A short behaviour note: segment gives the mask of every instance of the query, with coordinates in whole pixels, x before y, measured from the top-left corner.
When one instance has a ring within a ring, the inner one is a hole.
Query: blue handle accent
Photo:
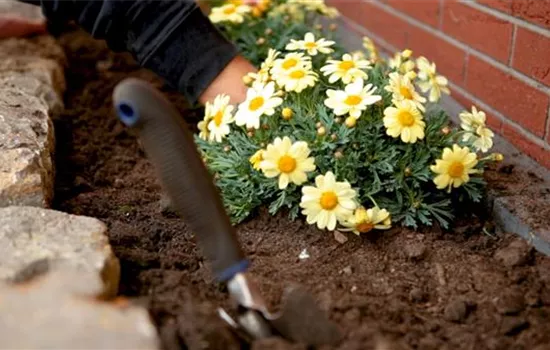
[[[127,102],[119,102],[116,106],[116,110],[119,118],[126,126],[131,127],[137,123],[139,119],[139,115],[137,109],[133,107],[131,103]]]
[[[244,259],[224,270],[219,274],[218,275],[218,279],[223,282],[229,280],[235,276],[236,274],[244,272],[249,268],[250,264],[249,260],[245,259]]]

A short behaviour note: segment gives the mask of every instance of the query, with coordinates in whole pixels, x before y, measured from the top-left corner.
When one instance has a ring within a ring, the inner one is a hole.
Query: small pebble
[[[406,244],[404,248],[404,250],[406,254],[409,259],[418,260],[424,258],[426,251],[426,245],[420,242],[411,242],[407,244]]]
[[[494,257],[504,265],[508,267],[513,267],[522,266],[528,263],[530,257],[531,249],[524,240],[520,239],[514,241],[507,246],[496,251]]]
[[[524,329],[528,328],[529,324],[525,319],[521,317],[507,316],[502,319],[500,330],[501,334],[510,336],[515,335],[519,333]]]
[[[356,291],[357,291],[357,285],[356,287],[355,285],[351,287],[350,292],[353,293]]]
[[[308,259],[310,256],[308,252],[307,253],[307,248],[305,249],[303,249],[299,255],[299,259],[301,260]]]
[[[511,314],[516,314],[522,311],[525,307],[525,302],[523,293],[518,290],[513,290],[507,292],[497,299],[496,304],[497,311],[502,314],[508,315]]]
[[[409,295],[409,299],[413,302],[422,302],[426,300],[426,294],[419,288],[414,288],[410,291]]]
[[[348,237],[344,234],[341,232],[337,230],[336,229],[333,233],[334,238],[338,243],[343,244],[347,242],[348,241]]]
[[[350,275],[352,274],[352,270],[351,266],[346,266],[346,267],[342,269],[342,273],[347,274],[345,275]]]
[[[344,318],[349,321],[358,321],[360,318],[361,314],[359,309],[357,308],[353,308],[349,310],[344,314]]]
[[[445,307],[444,314],[444,318],[448,321],[459,323],[462,323],[465,319],[467,315],[468,311],[468,307],[465,301],[461,300],[456,300],[451,302]]]

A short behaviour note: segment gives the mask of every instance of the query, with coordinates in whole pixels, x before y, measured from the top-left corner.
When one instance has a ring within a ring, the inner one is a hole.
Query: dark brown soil
[[[452,233],[434,229],[418,232],[396,229],[377,235],[361,238],[351,235],[345,244],[338,243],[331,234],[320,232],[300,221],[290,222],[283,216],[272,217],[264,213],[237,228],[240,238],[253,263],[252,272],[270,302],[276,304],[285,283],[299,282],[308,288],[345,332],[345,339],[337,349],[550,349],[550,260],[535,252],[512,234],[484,234],[482,228],[491,229],[491,224],[475,216],[465,220]],[[135,138],[116,120],[111,108],[111,92],[116,83],[129,76],[140,77],[161,86],[153,74],[137,67],[127,55],[113,54],[104,45],[79,32],[68,31],[59,38],[69,58],[66,112],[55,124],[58,135],[56,209],[96,217],[109,225],[111,243],[122,264],[121,294],[147,306],[160,332],[165,349],[236,349],[244,347],[215,316],[216,306],[228,306],[226,291],[214,284],[192,236],[178,217],[162,215],[159,207],[160,189],[152,168],[140,150]],[[279,338],[253,343],[253,349],[304,349],[299,345],[290,345]],[[196,121],[197,116],[187,111],[183,99],[173,92],[165,89],[187,118]],[[517,172],[513,170],[512,175],[499,171],[491,173],[504,181]],[[302,261],[297,257],[305,248],[311,257]]]

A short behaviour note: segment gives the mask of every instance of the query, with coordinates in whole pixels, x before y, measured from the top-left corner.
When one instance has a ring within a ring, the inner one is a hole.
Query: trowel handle
[[[169,197],[174,208],[197,237],[203,253],[211,262],[213,272],[218,280],[226,281],[238,273],[247,269],[248,265],[237,239],[235,231],[226,212],[214,183],[198,152],[191,132],[187,129],[183,118],[172,104],[157,90],[146,82],[129,77],[114,88],[113,100],[116,111],[121,121],[127,126],[136,130],[148,157],[156,169],[164,190]]]

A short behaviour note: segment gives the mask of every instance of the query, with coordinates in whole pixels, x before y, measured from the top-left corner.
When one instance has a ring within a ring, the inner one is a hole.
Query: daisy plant
[[[259,70],[242,78],[249,87],[245,102],[236,103],[223,94],[206,105],[204,119],[198,123],[197,143],[234,223],[239,223],[252,215],[259,207],[266,206],[271,214],[285,210],[292,219],[301,218],[320,229],[366,234],[374,230],[385,230],[397,225],[413,227],[437,224],[448,228],[456,214],[454,209],[480,200],[484,192],[483,169],[492,162],[502,160],[502,155],[489,153],[494,134],[486,124],[486,114],[474,106],[458,115],[461,122],[458,128],[451,125],[449,117],[439,105],[442,94],[449,94],[448,81],[426,57],[415,57],[412,50],[397,52],[388,62],[381,58],[373,41],[365,36],[362,50],[349,52],[342,47],[332,31],[323,31],[319,25],[321,17],[333,17],[338,13],[319,0],[272,1],[246,7],[237,1],[223,3],[212,9],[211,16],[227,36],[239,45],[244,55],[255,63]]]

